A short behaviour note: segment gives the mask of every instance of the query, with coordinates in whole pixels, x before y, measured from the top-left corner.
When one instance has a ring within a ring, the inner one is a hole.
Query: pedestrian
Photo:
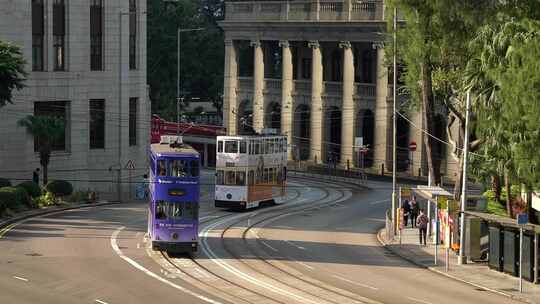
[[[403,209],[403,219],[404,227],[407,227],[408,223],[408,221],[411,211],[410,205],[408,200],[404,200],[402,207]]]
[[[35,184],[39,185],[39,176],[40,168],[36,168],[33,172],[33,175],[32,179]]]
[[[419,230],[419,235],[420,245],[422,245],[422,239],[423,241],[423,245],[425,246],[427,245],[426,238],[427,230],[427,226],[429,221],[426,215],[425,214],[423,209],[420,209],[420,213],[416,220],[416,224]]]
[[[417,225],[416,226],[416,221],[419,211],[419,206],[416,200],[416,198],[417,197],[413,196],[410,202],[411,210],[411,217],[410,215],[411,220],[411,224],[414,229]]]

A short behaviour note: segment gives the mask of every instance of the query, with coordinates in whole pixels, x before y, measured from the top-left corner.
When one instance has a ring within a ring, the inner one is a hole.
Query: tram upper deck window
[[[217,148],[218,153],[222,153],[223,151],[223,141],[218,141]]]
[[[164,160],[158,160],[158,171],[157,171],[159,176],[166,176],[166,161]]]
[[[238,153],[238,141],[226,141],[225,144],[225,148],[224,146],[225,153]]]
[[[239,153],[243,154],[247,153],[247,145],[246,141],[240,141],[239,149]]]
[[[194,177],[198,177],[199,175],[199,161],[197,160],[191,160],[190,165],[191,176]]]

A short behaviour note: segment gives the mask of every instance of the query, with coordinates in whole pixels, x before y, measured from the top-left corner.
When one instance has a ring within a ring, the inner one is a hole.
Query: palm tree
[[[60,118],[49,116],[36,116],[28,115],[26,118],[20,119],[17,123],[20,127],[25,127],[27,132],[33,136],[34,140],[38,142],[38,150],[40,159],[40,163],[43,169],[43,183],[47,185],[48,179],[48,167],[54,142],[62,138],[64,131],[64,121]]]

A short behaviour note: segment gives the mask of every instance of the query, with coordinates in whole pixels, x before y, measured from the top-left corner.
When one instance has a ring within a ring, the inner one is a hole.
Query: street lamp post
[[[181,28],[177,28],[177,96],[176,100],[177,122],[177,136],[181,133],[179,132],[180,112],[180,104],[183,100],[183,98],[179,95],[181,95],[180,88],[180,65],[181,59],[180,55],[181,41],[181,34],[182,32],[186,32],[201,31],[206,29],[204,28],[191,28],[185,29]]]
[[[396,202],[397,198],[396,187],[397,189],[396,180],[396,173],[397,153],[396,149],[397,118],[396,105],[397,73],[397,7],[395,7],[394,11],[393,30],[394,28],[393,37],[393,134],[393,143],[392,148],[393,152],[392,157],[392,217],[394,229],[396,229],[396,208],[399,204],[399,202]]]

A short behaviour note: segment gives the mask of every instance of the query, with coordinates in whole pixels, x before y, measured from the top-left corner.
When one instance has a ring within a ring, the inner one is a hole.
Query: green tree
[[[454,192],[456,199],[460,195],[462,172],[461,173],[462,155],[461,151],[465,121],[465,92],[463,83],[460,79],[470,55],[467,51],[466,45],[474,35],[475,31],[487,18],[496,7],[496,1],[485,0],[470,2],[466,1],[458,2],[451,0],[394,0],[389,3],[391,7],[397,7],[406,22],[398,31],[398,56],[406,68],[401,76],[405,84],[404,91],[410,96],[412,108],[421,109],[427,133],[434,134],[435,127],[434,120],[436,113],[451,113],[448,121],[447,132],[453,147],[454,156],[459,162],[459,171]],[[436,183],[440,183],[440,171],[441,159],[437,158],[434,147],[436,143],[435,139],[425,133],[424,138],[428,168]],[[458,134],[451,134],[451,126],[456,122],[460,125]],[[480,141],[471,141],[471,147],[475,149],[479,145]]]
[[[26,71],[24,69],[26,63],[19,47],[6,42],[0,41],[0,108],[6,105],[6,103],[12,103],[12,90],[21,90],[24,86],[24,82],[27,75]]]
[[[475,56],[469,63],[465,75],[467,85],[475,95],[477,100],[477,133],[486,139],[480,150],[485,157],[479,160],[478,165],[494,168],[498,176],[504,175],[506,193],[510,193],[512,183],[524,183],[529,190],[539,185],[540,177],[539,169],[540,159],[535,151],[540,143],[539,132],[539,125],[536,118],[538,107],[539,94],[537,89],[540,83],[537,73],[539,67],[540,55],[538,49],[540,45],[540,22],[526,19],[516,20],[515,16],[501,14],[496,23],[486,25],[479,31],[478,37],[471,42],[471,49],[475,50]],[[512,196],[508,195],[506,199],[507,214],[512,217]],[[529,212],[533,213],[529,200]]]
[[[201,31],[181,33],[180,64],[180,84],[182,96],[189,100],[192,96],[219,104],[223,88],[223,67],[224,53],[223,34],[216,22],[223,17],[222,1],[202,1],[184,0],[172,3],[167,3],[161,0],[149,0],[148,5],[148,80],[150,87],[150,97],[152,101],[152,111],[167,119],[174,119],[176,115],[177,53],[177,28],[205,28]]]
[[[34,141],[38,141],[38,148],[40,163],[43,169],[43,183],[47,185],[48,179],[48,167],[53,146],[53,143],[61,138],[64,133],[64,121],[56,117],[46,116],[36,116],[28,115],[26,118],[20,119],[17,123],[20,127],[25,127],[27,132],[34,137]]]

